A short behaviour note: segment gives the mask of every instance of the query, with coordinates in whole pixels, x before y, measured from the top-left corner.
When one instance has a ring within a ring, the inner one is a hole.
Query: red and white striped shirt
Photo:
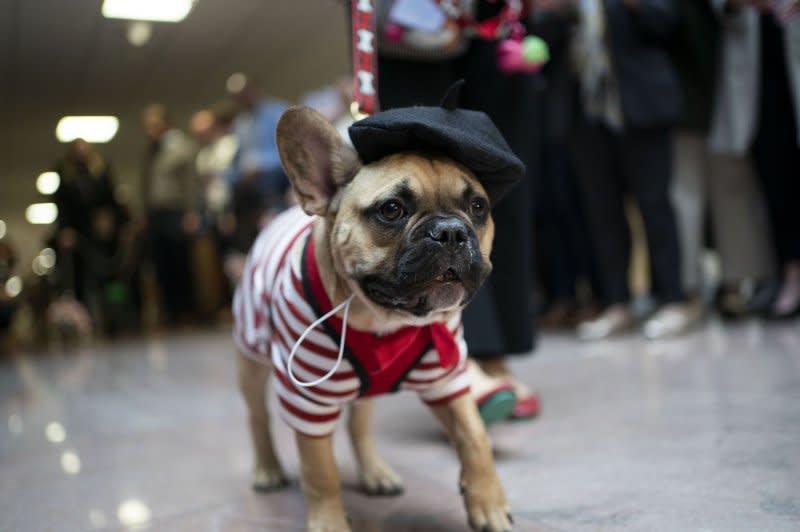
[[[233,304],[235,323],[234,338],[243,353],[260,362],[273,365],[273,382],[278,398],[280,414],[294,430],[310,436],[325,436],[333,431],[343,405],[358,398],[414,389],[428,405],[444,402],[469,391],[469,380],[465,371],[467,354],[460,314],[446,323],[436,323],[421,327],[407,327],[383,336],[347,327],[345,356],[335,373],[325,381],[308,388],[295,386],[287,375],[286,366],[291,349],[299,337],[314,321],[333,308],[319,278],[311,236],[313,220],[297,207],[287,211],[274,220],[259,236],[250,252]],[[292,367],[293,375],[302,381],[312,381],[326,374],[337,361],[342,323],[338,317],[332,317],[308,334],[296,353]],[[302,256],[299,266],[291,257],[300,252]]]

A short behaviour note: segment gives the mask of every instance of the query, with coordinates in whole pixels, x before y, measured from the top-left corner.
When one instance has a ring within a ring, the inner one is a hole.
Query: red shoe
[[[541,408],[541,402],[539,396],[533,392],[528,395],[522,396],[517,396],[516,404],[510,415],[511,418],[517,420],[530,419],[539,415]]]

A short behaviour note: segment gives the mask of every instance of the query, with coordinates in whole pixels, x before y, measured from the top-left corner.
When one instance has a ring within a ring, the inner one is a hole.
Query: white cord
[[[303,387],[310,387],[321,383],[329,379],[337,370],[343,358],[348,317],[350,305],[356,294],[352,294],[349,298],[333,309],[318,319],[307,328],[295,343],[291,351],[287,361],[287,372],[290,379],[296,386]],[[320,324],[335,314],[344,306],[344,310],[341,337],[338,356],[336,363],[327,374],[313,381],[307,382],[300,381],[293,373],[292,368],[293,360],[300,346],[308,334]]]

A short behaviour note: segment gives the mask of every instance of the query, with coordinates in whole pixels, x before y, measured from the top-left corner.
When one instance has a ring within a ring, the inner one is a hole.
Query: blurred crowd
[[[39,256],[33,261],[33,271],[23,272],[25,290],[2,291],[0,303],[0,330],[8,332],[14,312],[23,305],[29,312],[30,337],[38,341],[61,340],[74,341],[91,337],[113,337],[158,329],[179,330],[228,321],[230,300],[250,246],[263,226],[294,202],[278,156],[274,136],[277,120],[289,103],[263,95],[256,80],[236,73],[228,81],[227,97],[191,115],[185,129],[176,124],[169,109],[163,104],[150,104],[141,112],[142,150],[137,198],[117,182],[112,165],[95,146],[79,138],[71,142],[51,169],[59,175],[59,187],[49,195],[59,211]],[[350,103],[347,81],[308,94],[305,98],[333,121],[346,112]],[[0,286],[20,279],[12,235],[0,239]]]
[[[800,183],[798,120],[800,113],[800,3],[793,1],[751,0],[631,0],[581,1],[547,0],[533,13],[538,25],[551,35],[552,60],[546,69],[541,165],[538,173],[537,216],[544,295],[543,326],[576,328],[582,340],[603,338],[635,327],[643,319],[643,333],[651,339],[680,334],[698,323],[711,307],[728,318],[755,315],[786,319],[800,312],[800,220],[794,205]],[[651,296],[640,305],[631,305],[631,290]]]
[[[683,334],[712,312],[731,318],[755,315],[782,319],[800,314],[800,15],[799,0],[534,0],[524,7],[521,23],[548,46],[549,60],[537,71],[505,74],[515,85],[496,84],[481,68],[495,61],[494,50],[472,50],[466,84],[482,88],[473,95],[478,107],[492,101],[517,102],[512,109],[496,108],[495,115],[513,148],[525,152],[529,181],[516,195],[527,217],[512,220],[535,258],[520,275],[530,277],[530,296],[543,328],[574,330],[584,340],[599,339],[639,328],[651,339]],[[275,147],[275,125],[288,103],[261,93],[268,82],[237,73],[228,80],[228,97],[194,114],[185,128],[174,122],[169,109],[157,103],[142,110],[143,152],[138,202],[120,194],[110,164],[97,148],[78,138],[54,165],[61,184],[53,196],[59,213],[40,259],[49,272],[26,284],[26,299],[44,338],[53,327],[65,333],[113,336],[151,326],[177,328],[223,320],[247,251],[263,225],[294,202]],[[409,30],[404,43],[391,25],[381,43],[379,96],[386,106],[429,102],[408,87],[424,84],[437,96],[469,54],[454,38],[426,40]],[[351,86],[345,78],[298,100],[318,110],[345,132],[350,119]],[[0,239],[0,275],[4,284],[18,266],[9,238]],[[17,304],[0,290],[0,327],[7,329]],[[498,2],[448,2],[468,11],[473,4],[509,5]],[[498,248],[509,246],[499,234]]]

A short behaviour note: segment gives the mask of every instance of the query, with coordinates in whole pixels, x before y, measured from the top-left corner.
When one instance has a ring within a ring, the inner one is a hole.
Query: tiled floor
[[[800,531],[800,323],[767,326],[750,322],[724,328],[716,322],[684,339],[652,344],[635,337],[584,346],[565,336],[544,336],[537,356],[518,360],[516,369],[543,394],[545,411],[539,420],[491,428],[499,472],[514,510],[516,530],[759,531]],[[146,341],[130,341],[77,353],[27,354],[0,363],[0,531],[60,531],[135,528],[172,531],[302,531],[304,504],[296,479],[298,466],[293,441],[286,427],[277,422],[278,447],[294,483],[284,492],[267,495],[252,494],[248,486],[250,459],[243,407],[235,391],[232,346],[225,333],[203,333]],[[350,451],[340,433],[337,437],[347,507],[356,531],[465,531],[466,521],[456,489],[457,463],[432,418],[411,394],[379,400],[375,424],[381,449],[407,480],[404,497],[374,500],[357,493]]]

